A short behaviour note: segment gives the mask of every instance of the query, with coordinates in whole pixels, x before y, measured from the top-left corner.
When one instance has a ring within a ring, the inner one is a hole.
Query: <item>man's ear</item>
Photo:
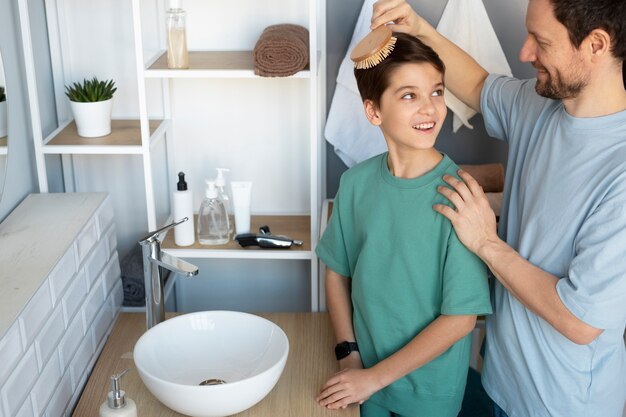
[[[592,61],[595,61],[599,59],[605,58],[607,54],[610,54],[611,41],[611,37],[605,30],[597,28],[591,31],[587,37],[586,41],[588,42],[590,52]]]
[[[368,119],[373,125],[378,126],[382,123],[382,120],[379,113],[378,108],[373,102],[373,101],[368,99],[363,102],[365,113]]]

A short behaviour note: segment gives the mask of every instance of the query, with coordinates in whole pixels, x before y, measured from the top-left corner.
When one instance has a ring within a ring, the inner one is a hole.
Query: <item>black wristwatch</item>
[[[335,346],[335,350],[336,360],[340,360],[348,356],[352,352],[359,351],[358,346],[356,342],[351,342],[345,341],[340,343]]]

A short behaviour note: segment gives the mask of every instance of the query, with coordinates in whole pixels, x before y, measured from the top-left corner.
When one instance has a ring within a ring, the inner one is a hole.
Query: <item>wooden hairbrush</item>
[[[368,69],[373,67],[381,62],[393,51],[396,40],[392,33],[392,31],[388,26],[382,25],[372,31],[361,40],[355,47],[351,53],[350,57],[353,62],[356,69]]]

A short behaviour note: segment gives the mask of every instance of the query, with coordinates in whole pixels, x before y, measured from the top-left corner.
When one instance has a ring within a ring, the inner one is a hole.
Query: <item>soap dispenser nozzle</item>
[[[112,375],[111,378],[112,391],[108,395],[108,404],[110,408],[115,408],[115,409],[124,407],[126,405],[125,392],[120,389],[120,379],[131,369],[126,369],[120,373]]]
[[[205,193],[206,198],[210,199],[217,198],[218,196],[218,190],[217,190],[215,182],[210,180],[205,180],[205,182],[207,186]]]
[[[215,183],[218,188],[222,188],[224,187],[226,183],[225,181],[224,172],[229,172],[230,170],[226,168],[216,168],[217,174],[217,176],[215,180]]]

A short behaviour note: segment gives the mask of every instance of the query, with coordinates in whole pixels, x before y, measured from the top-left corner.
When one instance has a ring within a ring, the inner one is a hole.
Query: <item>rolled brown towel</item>
[[[500,163],[491,163],[489,164],[467,165],[459,165],[460,168],[467,172],[479,182],[485,192],[502,192],[504,187],[504,166]]]
[[[298,72],[306,69],[309,63],[309,33],[307,29],[301,26],[293,24],[279,24],[268,26],[262,33],[257,41],[253,52],[254,62],[254,74],[266,77],[285,77],[293,75]]]

